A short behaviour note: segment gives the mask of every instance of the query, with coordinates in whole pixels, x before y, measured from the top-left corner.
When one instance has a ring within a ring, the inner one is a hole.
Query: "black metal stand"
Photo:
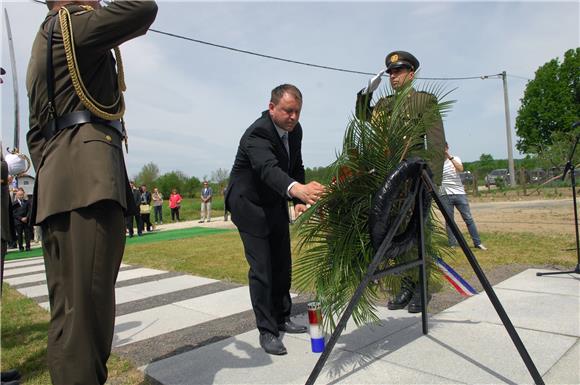
[[[553,272],[540,272],[535,274],[538,276],[553,275],[570,274],[574,273],[576,274],[580,274],[580,248],[579,233],[578,224],[577,201],[576,188],[575,171],[575,167],[573,162],[573,158],[575,151],[580,139],[580,136],[577,136],[562,176],[562,180],[564,180],[568,171],[570,171],[573,200],[574,216],[576,248],[577,256],[577,264],[574,270]]]
[[[422,334],[428,334],[427,303],[427,293],[426,258],[423,226],[419,226],[417,237],[418,243],[418,259],[377,271],[378,267],[390,245],[413,201],[420,213],[419,220],[422,225],[424,217],[422,198],[424,189],[430,193],[451,229],[481,284],[488,296],[535,383],[539,385],[544,385],[543,380],[492,287],[456,224],[447,211],[436,191],[436,187],[431,180],[426,171],[425,164],[417,178],[421,180],[415,184],[415,190],[406,198],[400,211],[393,225],[389,230],[368,268],[366,273],[352,297],[323,351],[306,382],[306,385],[313,385],[318,377],[351,315],[366,288],[372,280],[379,279],[387,275],[396,274],[418,266],[420,271],[421,302],[422,310]]]

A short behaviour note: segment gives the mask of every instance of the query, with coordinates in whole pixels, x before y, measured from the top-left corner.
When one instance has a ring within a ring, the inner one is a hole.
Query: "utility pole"
[[[503,82],[504,100],[505,109],[506,131],[507,140],[508,158],[508,164],[510,176],[510,185],[515,188],[515,172],[513,155],[512,144],[512,139],[510,119],[509,104],[507,84],[507,78],[506,71],[504,71],[500,74]]]
[[[10,56],[12,77],[14,94],[14,120],[15,118],[14,127],[14,149],[20,149],[20,145],[19,112],[18,86],[17,79],[15,58],[14,47],[13,43],[12,36],[8,14],[6,8],[4,10],[5,14],[6,26],[9,49]]]

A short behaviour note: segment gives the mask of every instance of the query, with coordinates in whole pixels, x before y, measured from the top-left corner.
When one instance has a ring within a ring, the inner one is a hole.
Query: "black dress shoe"
[[[413,291],[407,288],[403,288],[395,297],[393,300],[388,301],[387,308],[391,310],[397,310],[405,308],[413,298]]]
[[[285,347],[278,337],[269,332],[265,332],[260,334],[259,341],[261,346],[267,353],[275,355],[284,355],[288,353]]]
[[[15,381],[20,380],[21,376],[21,374],[16,370],[14,369],[6,371],[1,371],[0,376],[2,383],[10,381]]]
[[[408,308],[408,312],[411,313],[418,313],[422,311],[421,302],[421,296],[420,292],[415,291],[415,292],[411,301],[409,304]],[[427,306],[431,298],[431,294],[428,294],[426,300],[426,306]]]
[[[300,325],[295,323],[290,320],[288,320],[283,323],[278,325],[278,330],[283,331],[287,333],[293,334],[297,334],[306,333],[307,331],[307,327],[303,325]]]

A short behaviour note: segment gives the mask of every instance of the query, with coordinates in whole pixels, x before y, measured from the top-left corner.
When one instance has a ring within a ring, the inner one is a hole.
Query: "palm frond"
[[[341,151],[331,166],[334,183],[327,187],[327,192],[314,206],[298,219],[299,246],[302,256],[295,262],[293,278],[295,286],[302,291],[314,291],[321,304],[326,329],[333,329],[355,292],[375,254],[370,238],[368,221],[374,195],[401,160],[413,153],[427,158],[440,155],[418,150],[424,147],[422,135],[450,110],[452,101],[441,101],[441,95],[449,96],[440,84],[428,84],[418,98],[415,89],[410,85],[396,92],[389,88],[384,89],[371,117],[365,121],[352,116],[346,128]],[[376,305],[382,290],[397,290],[400,286],[401,276],[387,276],[377,284],[368,285],[354,311],[352,316],[357,325],[378,320]],[[441,225],[431,217],[426,228],[426,252],[433,257],[447,254],[442,240],[445,232]],[[384,260],[381,267],[386,267],[407,258],[416,258],[417,250],[413,249],[395,260]]]

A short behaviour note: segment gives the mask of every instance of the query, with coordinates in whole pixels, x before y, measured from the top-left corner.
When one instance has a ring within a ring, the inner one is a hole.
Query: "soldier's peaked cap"
[[[416,71],[420,65],[419,61],[415,56],[408,52],[404,51],[395,51],[390,53],[386,56],[385,63],[387,68],[387,72],[390,72],[391,69],[400,68],[408,68],[414,71]]]

